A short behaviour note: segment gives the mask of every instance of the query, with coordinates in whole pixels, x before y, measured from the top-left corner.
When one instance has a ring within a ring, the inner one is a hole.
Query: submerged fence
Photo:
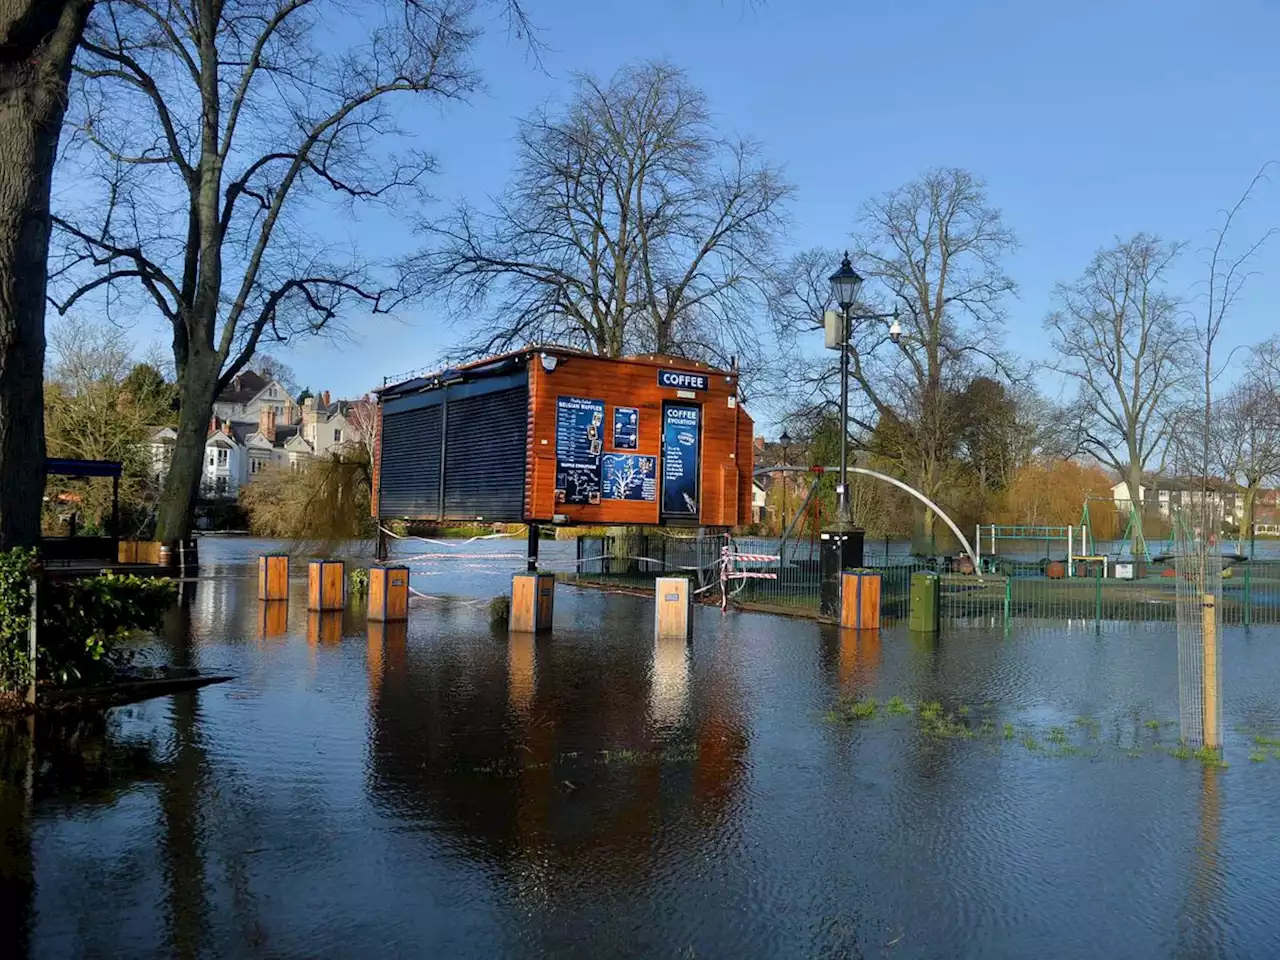
[[[1075,577],[1049,578],[1042,563],[996,561],[993,571],[977,575],[950,571],[948,562],[924,562],[912,557],[888,554],[869,545],[863,567],[882,573],[882,617],[889,622],[906,619],[911,573],[924,570],[940,573],[942,614],[949,619],[994,621],[1021,618],[1081,621],[1177,621],[1179,576],[1173,562],[1149,565],[1145,575],[1128,581],[1105,575],[1101,565],[1080,566]],[[642,534],[619,541],[609,536],[578,539],[576,580],[591,584],[649,587],[656,576],[686,574],[703,587],[712,587],[719,577],[718,568],[724,537],[678,537],[665,534]],[[752,564],[751,569],[776,574],[774,579],[748,579],[728,586],[731,605],[817,614],[819,607],[819,560],[816,544],[806,541],[788,542],[780,548],[777,539],[733,538],[736,553],[779,555],[777,562]],[[1280,559],[1235,562],[1223,568],[1220,605],[1221,623],[1232,625],[1280,624]],[[718,601],[719,595],[714,588],[708,592]]]

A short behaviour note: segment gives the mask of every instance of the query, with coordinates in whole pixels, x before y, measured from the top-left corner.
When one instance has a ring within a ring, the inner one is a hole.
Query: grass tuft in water
[[[878,710],[878,703],[874,698],[864,699],[845,698],[840,699],[833,710],[829,711],[826,715],[827,722],[838,722],[867,719],[873,718]]]
[[[1265,751],[1258,751],[1256,750],[1251,752],[1248,756],[1249,761],[1253,763],[1262,763],[1266,761],[1267,755]]]
[[[1067,743],[1067,735],[1064,728],[1058,726],[1054,726],[1049,729],[1047,736],[1047,740],[1052,743],[1060,745]]]
[[[1219,750],[1208,747],[1201,747],[1193,752],[1194,758],[1200,761],[1205,767],[1215,767],[1226,768],[1227,764],[1224,760]]]
[[[1161,721],[1154,719],[1150,719],[1144,722],[1144,726],[1149,729],[1158,730],[1161,725]]]
[[[1013,724],[1007,722],[1003,724],[1003,738],[1006,740],[1012,740],[1016,738],[1015,729]]]
[[[894,696],[886,703],[886,710],[889,715],[906,715],[911,713],[910,708],[902,698],[898,696]]]

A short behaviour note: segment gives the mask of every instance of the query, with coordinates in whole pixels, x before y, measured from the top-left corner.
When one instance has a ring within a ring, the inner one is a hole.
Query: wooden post
[[[394,622],[408,620],[409,572],[408,567],[376,565],[369,568],[368,619],[376,621]]]
[[[308,611],[327,611],[344,610],[346,603],[346,592],[345,569],[343,561],[323,560],[311,560],[308,566]]]
[[[664,577],[655,579],[655,640],[681,639],[690,640],[692,632],[692,602],[689,579],[682,577]]]
[[[38,582],[36,577],[32,576],[29,580],[29,615],[28,636],[29,682],[25,701],[30,705],[36,704],[37,680],[38,641]]]
[[[259,556],[259,575],[258,598],[263,601],[288,600],[289,558],[287,554],[270,554]]]
[[[1214,594],[1204,594],[1202,608],[1203,622],[1203,716],[1204,746],[1214,749],[1219,748],[1217,719],[1218,713],[1218,667],[1216,647],[1216,602]]]
[[[864,571],[844,572],[842,582],[841,626],[861,630],[878,630],[881,625],[881,574]]]
[[[513,575],[510,617],[510,633],[540,633],[550,631],[552,626],[554,602],[554,574],[544,573],[537,574],[524,573]]]

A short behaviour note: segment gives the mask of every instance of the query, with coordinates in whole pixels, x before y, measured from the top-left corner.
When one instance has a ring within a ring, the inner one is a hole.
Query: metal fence
[[[1123,580],[1104,574],[1101,565],[1081,566],[1074,577],[1050,578],[1044,562],[1000,562],[980,575],[953,572],[947,560],[928,562],[869,548],[863,565],[882,574],[882,617],[887,623],[906,619],[911,573],[925,570],[940,573],[942,613],[947,619],[992,621],[1027,618],[1082,622],[1176,621],[1179,577],[1173,563],[1149,565],[1145,576]],[[679,537],[662,534],[642,534],[621,542],[609,536],[579,538],[577,573],[570,575],[582,583],[648,587],[656,576],[688,574],[710,596],[719,599],[719,564],[725,537]],[[733,538],[735,553],[779,556],[779,560],[742,565],[754,571],[774,573],[775,579],[752,579],[729,583],[730,603],[744,608],[790,610],[816,614],[819,608],[819,560],[816,544],[806,541],[789,542],[780,549],[776,538]],[[1280,559],[1237,562],[1224,567],[1219,605],[1221,622],[1228,625],[1280,624]]]

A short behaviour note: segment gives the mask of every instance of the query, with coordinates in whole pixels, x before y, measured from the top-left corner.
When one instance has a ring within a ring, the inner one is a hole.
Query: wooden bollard
[[[864,571],[851,571],[842,573],[841,626],[858,630],[878,630],[881,625],[881,574]]]
[[[368,616],[369,620],[388,622],[408,620],[409,568],[402,566],[375,565],[369,568],[368,605]]]
[[[346,595],[345,569],[342,561],[324,560],[311,560],[308,566],[308,611],[339,611],[345,609]]]
[[[549,573],[521,573],[513,576],[511,609],[510,614],[510,633],[542,633],[552,630],[553,617],[555,576]]]
[[[692,601],[689,579],[681,577],[665,577],[655,579],[655,640],[681,639],[686,641],[691,638],[692,628]]]
[[[269,554],[259,556],[259,570],[258,593],[259,600],[266,601],[288,600],[289,560],[288,554]]]

